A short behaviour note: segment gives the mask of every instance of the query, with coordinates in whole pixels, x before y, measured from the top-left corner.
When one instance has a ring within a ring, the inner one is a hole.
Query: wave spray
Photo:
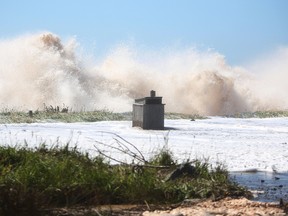
[[[0,41],[0,108],[42,109],[43,104],[54,106],[64,104],[76,110],[84,109],[89,110],[104,108],[117,112],[131,111],[133,99],[146,96],[153,89],[161,96],[166,104],[166,111],[186,113],[196,113],[206,115],[220,115],[248,111],[276,109],[288,109],[287,83],[288,49],[283,48],[274,55],[264,61],[256,63],[248,69],[228,66],[223,56],[216,52],[200,52],[192,48],[188,49],[165,52],[150,52],[146,51],[140,52],[136,49],[123,45],[117,47],[103,59],[100,63],[88,64],[78,56],[75,50],[76,42],[72,39],[64,44],[59,37],[50,32],[38,34],[22,36],[15,39]]]

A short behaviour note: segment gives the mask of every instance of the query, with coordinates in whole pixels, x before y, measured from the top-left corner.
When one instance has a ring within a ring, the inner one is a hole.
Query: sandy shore
[[[253,216],[257,215],[260,216],[271,216],[269,215],[278,216],[282,216],[286,215],[284,208],[280,208],[279,203],[263,203],[259,202],[251,201],[245,198],[237,199],[227,198],[216,202],[210,201],[212,200],[202,202],[195,204],[188,204],[178,207],[174,209],[162,211],[151,211],[153,212],[146,211],[141,215],[146,216],[196,216],[194,215],[201,216],[208,216],[212,215],[227,216],[238,216],[242,215]]]
[[[113,216],[283,216],[288,215],[288,204],[284,205],[280,207],[280,203],[267,203],[252,201],[245,198],[234,199],[230,198],[226,198],[218,201],[205,200],[207,201],[194,200],[188,201],[176,206],[176,205],[167,206],[163,205],[159,206],[139,205],[108,205],[88,208],[84,206],[80,207],[72,208],[64,208],[51,210],[47,212],[47,216],[57,216],[65,216],[69,215],[78,216],[87,216],[93,215],[102,216],[106,215]],[[148,210],[149,208],[154,210]]]

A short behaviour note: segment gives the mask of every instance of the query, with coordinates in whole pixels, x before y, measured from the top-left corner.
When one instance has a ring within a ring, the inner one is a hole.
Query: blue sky
[[[41,31],[51,31],[64,39],[75,35],[82,48],[88,52],[94,52],[93,55],[104,55],[115,46],[120,43],[133,42],[137,46],[145,47],[151,50],[156,50],[168,47],[175,47],[179,48],[196,47],[200,49],[206,49],[211,48],[225,56],[229,64],[236,65],[241,65],[283,46],[288,47],[288,0],[160,0],[78,0],[51,0],[47,1],[35,0],[12,0],[6,1],[2,0],[0,4],[0,38],[4,39],[16,37],[28,33],[33,33]]]

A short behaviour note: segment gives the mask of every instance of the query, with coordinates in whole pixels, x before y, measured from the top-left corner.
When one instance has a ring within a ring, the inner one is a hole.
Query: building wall
[[[143,108],[143,124],[142,128],[145,129],[164,129],[164,104],[145,104]]]
[[[143,116],[144,110],[144,105],[142,104],[133,104],[133,108],[132,125],[134,127],[142,127],[143,129],[143,120],[144,114]]]

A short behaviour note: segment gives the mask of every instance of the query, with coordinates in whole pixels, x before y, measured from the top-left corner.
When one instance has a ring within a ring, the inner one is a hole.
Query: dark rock
[[[175,170],[166,177],[166,181],[171,181],[172,179],[172,181],[183,176],[185,174],[186,174],[190,176],[191,176],[195,175],[196,169],[196,168],[189,163],[184,163],[182,164]]]
[[[29,113],[29,117],[33,117],[33,111],[31,110],[29,110],[28,115]]]

